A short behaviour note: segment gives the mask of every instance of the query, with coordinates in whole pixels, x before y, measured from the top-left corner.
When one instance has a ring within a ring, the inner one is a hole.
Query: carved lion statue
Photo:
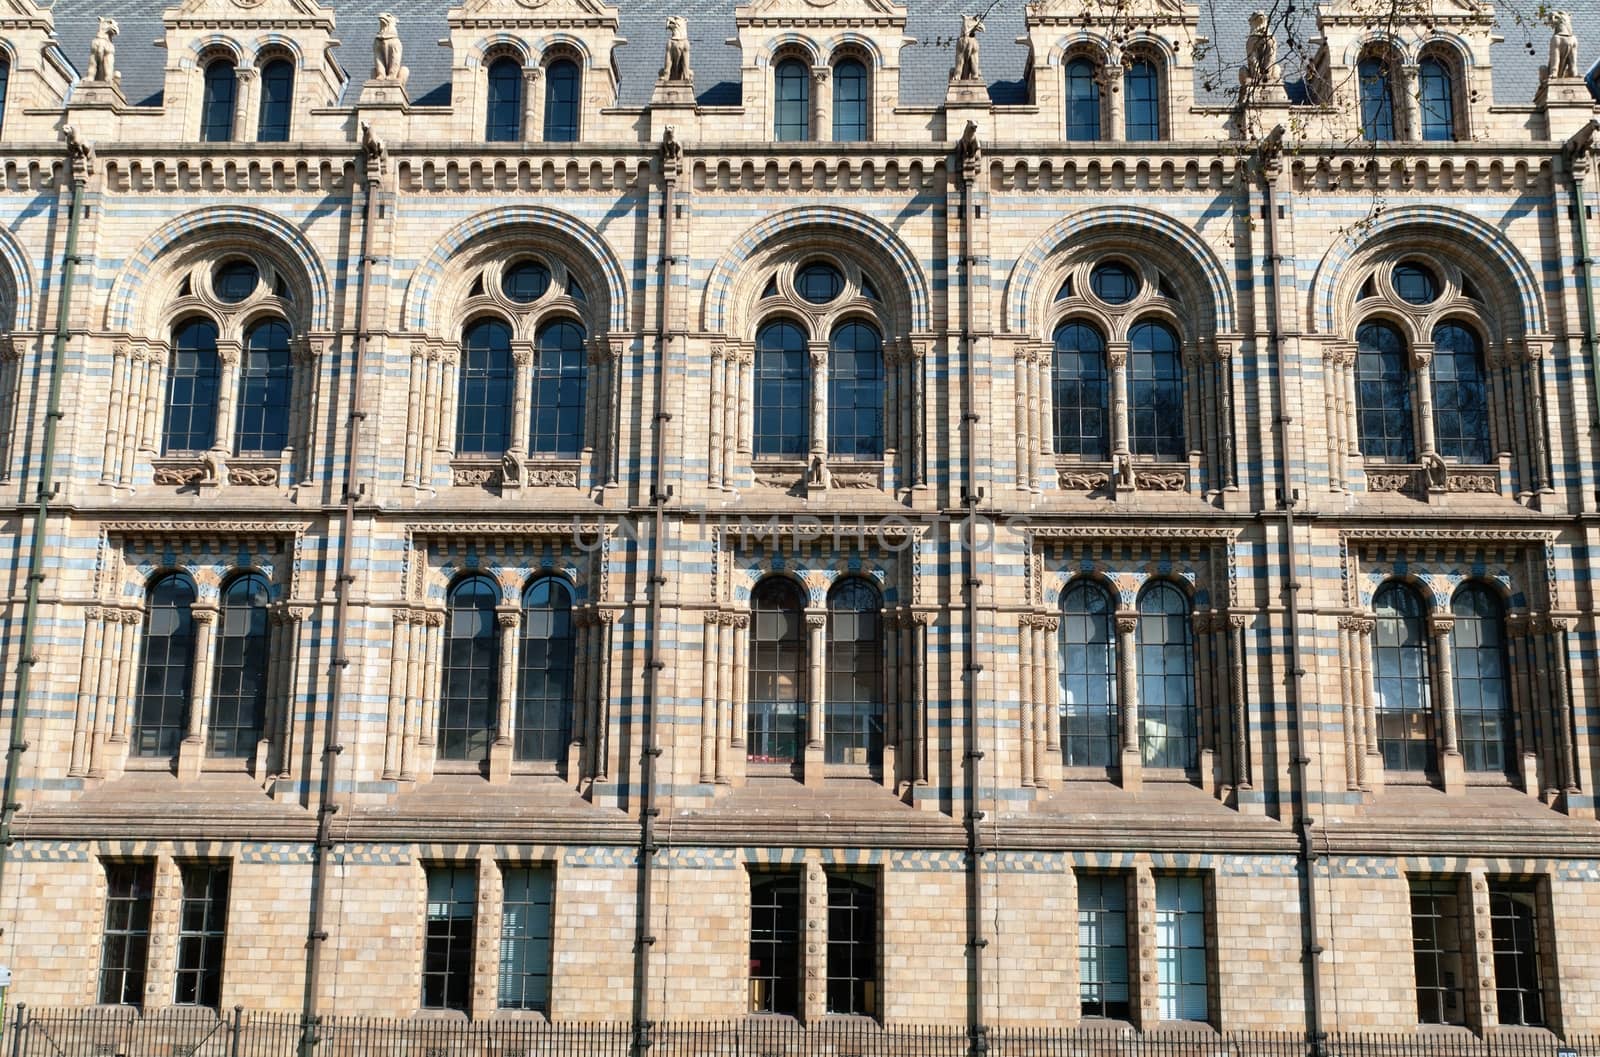
[[[1553,30],[1549,48],[1548,64],[1546,70],[1548,79],[1576,77],[1577,39],[1572,27],[1570,14],[1561,10],[1550,13],[1549,22]]]
[[[98,21],[98,30],[90,45],[90,65],[88,81],[116,83],[121,77],[114,69],[115,46],[114,41],[119,32],[118,23],[112,18],[100,17]]]
[[[981,79],[979,64],[979,49],[978,36],[984,29],[983,23],[978,16],[963,15],[961,33],[956,46],[956,60],[951,72],[951,81],[972,81]]]
[[[397,30],[396,15],[386,12],[378,15],[379,29],[373,43],[374,66],[372,79],[405,82],[410,71],[401,64],[403,46]]]
[[[690,66],[690,45],[686,18],[671,15],[666,21],[668,36],[665,52],[665,59],[659,75],[661,79],[670,82],[687,82],[693,80],[693,72]]]

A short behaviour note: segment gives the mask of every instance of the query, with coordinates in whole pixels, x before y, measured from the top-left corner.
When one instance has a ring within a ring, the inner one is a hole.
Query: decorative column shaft
[[[1121,743],[1120,764],[1123,788],[1138,788],[1142,780],[1142,757],[1136,672],[1137,668],[1136,637],[1138,618],[1137,613],[1124,611],[1114,614],[1117,643],[1115,662],[1117,670],[1118,700],[1121,722]]]
[[[215,626],[218,614],[217,609],[194,607],[190,612],[195,628],[194,665],[190,691],[190,702],[185,741],[203,744],[208,726],[211,700],[211,688],[214,659]]]
[[[1425,458],[1436,454],[1436,444],[1431,377],[1432,344],[1417,343],[1412,354],[1417,401],[1420,455]]]
[[[76,706],[68,772],[69,776],[81,776],[87,772],[89,746],[93,739],[94,710],[100,666],[99,660],[104,648],[105,628],[99,607],[90,606],[85,608]]]
[[[700,739],[699,781],[704,785],[715,780],[715,747],[718,728],[717,702],[719,697],[718,681],[720,676],[719,658],[720,642],[718,631],[721,614],[713,609],[704,612],[704,626],[702,646],[702,693]]]
[[[237,417],[235,411],[239,381],[241,350],[239,343],[231,340],[219,339],[217,343],[217,353],[221,366],[215,434],[212,450],[221,453],[228,454],[233,452],[236,433]]]
[[[805,617],[808,639],[809,675],[807,686],[807,740],[810,747],[822,748],[825,726],[826,634],[826,614],[822,612],[806,612]]]
[[[519,652],[519,631],[521,624],[521,614],[517,608],[500,608],[495,612],[499,638],[499,663],[495,743],[506,746],[512,743],[516,709],[516,682]]]
[[[1019,618],[1019,694],[1020,710],[1019,720],[1021,783],[1025,788],[1037,785],[1034,748],[1035,728],[1033,715],[1035,686],[1033,673],[1034,663],[1034,637],[1033,614],[1024,613]]]
[[[1112,438],[1113,456],[1125,457],[1130,454],[1128,394],[1128,379],[1127,374],[1130,345],[1125,342],[1108,343],[1107,359],[1111,370],[1111,392]]]
[[[825,460],[828,453],[828,394],[829,380],[828,357],[828,342],[808,342],[809,358],[812,370],[811,387],[811,433],[809,451],[814,456],[820,456]]]

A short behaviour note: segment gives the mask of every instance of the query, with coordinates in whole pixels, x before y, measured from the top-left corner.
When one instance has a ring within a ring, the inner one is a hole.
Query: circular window
[[[1393,269],[1392,280],[1395,291],[1402,300],[1414,305],[1427,305],[1437,300],[1439,293],[1439,282],[1432,270],[1417,262],[1409,261],[1400,263]]]
[[[250,296],[257,288],[260,278],[259,270],[253,262],[247,259],[235,258],[224,262],[217,268],[213,276],[213,286],[216,296],[225,302],[232,303],[239,302]]]
[[[545,294],[551,284],[551,273],[545,265],[535,260],[522,260],[512,265],[503,275],[502,288],[506,296],[512,300],[521,303],[531,303]]]
[[[805,300],[814,304],[825,304],[834,300],[844,291],[844,278],[838,269],[824,262],[814,262],[801,268],[795,278],[796,291]]]
[[[1138,277],[1132,268],[1119,262],[1108,262],[1096,266],[1090,274],[1090,286],[1095,296],[1106,304],[1121,305],[1132,301],[1138,294],[1140,285]]]

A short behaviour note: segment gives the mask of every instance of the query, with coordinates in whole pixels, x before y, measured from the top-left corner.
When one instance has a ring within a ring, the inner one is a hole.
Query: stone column
[[[541,142],[544,137],[543,121],[544,117],[544,95],[545,83],[543,67],[538,65],[524,66],[523,103],[523,111],[521,123],[521,139],[525,142]]]
[[[126,402],[131,370],[137,361],[130,346],[125,342],[118,342],[114,345],[102,461],[101,484],[108,485],[121,482],[117,471],[121,447],[122,419],[126,412]]]
[[[729,778],[730,736],[728,726],[729,717],[735,712],[734,668],[733,657],[735,646],[736,621],[743,615],[723,612],[717,626],[718,643],[715,759],[713,777],[718,784],[728,784]]]
[[[438,349],[436,375],[433,388],[438,392],[438,400],[435,423],[433,427],[436,452],[447,457],[454,454],[457,407],[457,377],[460,349],[458,343],[446,343]]]
[[[826,461],[828,454],[828,391],[829,381],[828,358],[828,344],[825,340],[808,342],[809,359],[812,371],[811,384],[811,432],[809,451],[813,458],[819,457]]]
[[[258,70],[253,66],[240,66],[235,68],[236,90],[236,102],[232,139],[236,142],[254,142],[258,134],[259,107],[257,103]]]
[[[908,409],[908,446],[911,451],[913,468],[912,479],[913,487],[922,487],[926,485],[927,456],[930,446],[926,417],[926,375],[929,347],[926,343],[912,342],[908,346],[909,355],[908,368],[911,378],[911,397]]]
[[[1246,677],[1244,668],[1246,615],[1231,613],[1228,617],[1229,702],[1233,740],[1233,778],[1237,789],[1253,789],[1253,772],[1249,745]]]
[[[802,960],[803,996],[801,1006],[806,1024],[821,1024],[826,1016],[826,997],[828,930],[828,903],[827,876],[823,869],[819,851],[806,851],[803,870],[802,901],[804,924],[804,951]]]
[[[521,613],[515,605],[497,607],[496,618],[499,637],[497,702],[495,736],[489,751],[489,781],[494,784],[509,782],[514,753],[514,730],[517,705],[516,695]]]
[[[1059,618],[1053,615],[1034,614],[1034,665],[1033,756],[1035,784],[1041,788],[1050,786],[1059,775],[1060,767],[1059,754],[1052,758],[1051,751],[1053,741],[1059,752],[1058,737],[1052,737],[1052,730],[1059,727],[1056,715],[1057,685],[1053,680],[1055,646],[1059,629]]]
[[[1536,715],[1539,697],[1538,688],[1532,679],[1535,663],[1530,636],[1531,622],[1528,614],[1521,612],[1507,613],[1505,623],[1509,684],[1516,735],[1515,740],[1518,753],[1518,771],[1525,792],[1532,797],[1540,797],[1543,769],[1540,764],[1542,725]]]
[[[1355,617],[1344,616],[1338,619],[1340,665],[1339,670],[1344,732],[1344,761],[1347,789],[1354,790],[1362,788],[1365,766],[1365,750],[1364,714],[1359,695],[1359,687],[1357,653],[1359,649],[1354,628]]]
[[[1492,908],[1486,872],[1478,868],[1470,872],[1463,884],[1462,920],[1459,924],[1462,942],[1462,961],[1466,1027],[1478,1033],[1491,1032],[1499,1026],[1493,944]]]
[[[832,141],[832,101],[830,88],[831,74],[831,67],[824,65],[811,67],[814,141]]]
[[[1014,348],[1014,368],[1015,464],[1015,487],[1020,491],[1029,491],[1035,484],[1029,473],[1029,451],[1037,444],[1031,428],[1030,398],[1034,377],[1033,360],[1029,347],[1019,343]]]
[[[513,372],[512,387],[513,399],[511,428],[505,463],[507,468],[516,467],[519,472],[505,474],[501,483],[503,487],[519,487],[524,483],[520,471],[529,453],[531,428],[531,393],[536,352],[531,342],[513,341],[512,346]]]
[[[1132,611],[1119,611],[1114,616],[1117,644],[1115,657],[1119,708],[1121,723],[1120,778],[1123,789],[1137,792],[1142,786],[1142,757],[1137,688],[1137,652],[1136,633],[1138,625],[1138,614]]]
[[[1020,757],[1020,782],[1025,787],[1036,787],[1034,740],[1035,736],[1034,709],[1035,705],[1034,654],[1034,615],[1024,612],[1019,619],[1019,655],[1018,692],[1019,708],[1018,722]]]
[[[1559,777],[1561,789],[1567,793],[1578,792],[1579,767],[1574,736],[1574,719],[1569,669],[1568,638],[1572,623],[1570,619],[1563,617],[1549,617],[1546,622],[1548,648],[1551,659],[1550,667],[1551,693],[1555,714],[1553,718],[1557,731],[1556,743],[1559,756],[1555,777]]]
[[[1528,458],[1532,471],[1531,477],[1534,490],[1541,492],[1552,491],[1552,482],[1548,473],[1547,432],[1550,424],[1545,411],[1543,362],[1545,351],[1543,344],[1527,343],[1524,347],[1525,357],[1518,370],[1523,379],[1526,394],[1525,419],[1530,444]]]
[[[1458,722],[1453,670],[1452,632],[1455,622],[1453,616],[1437,614],[1430,618],[1429,630],[1433,639],[1436,664],[1435,694],[1436,710],[1439,721],[1440,772],[1446,794],[1458,794],[1465,791],[1464,762],[1458,745]]]
[[[900,614],[896,611],[884,611],[881,616],[882,640],[883,644],[884,726],[881,771],[881,782],[888,790],[896,789],[896,759],[901,726],[900,649]]]
[[[290,777],[294,772],[294,759],[297,748],[295,739],[297,718],[296,710],[299,700],[300,631],[310,614],[310,607],[297,605],[286,605],[276,615],[282,626],[280,649],[283,655],[280,686],[278,692],[277,730],[274,736],[278,758],[275,770],[279,777]]]
[[[1395,116],[1404,120],[1404,128],[1397,130],[1397,138],[1414,142],[1422,140],[1421,113],[1418,83],[1418,67],[1413,64],[1402,64],[1397,67],[1398,78],[1399,98],[1395,101],[1402,111]],[[1456,105],[1465,105],[1465,99]]]
[[[1113,458],[1120,460],[1130,456],[1130,439],[1128,393],[1128,360],[1130,345],[1126,342],[1109,342],[1107,358],[1110,369],[1112,446]]]
[[[195,629],[194,658],[186,736],[180,744],[178,762],[178,776],[180,780],[191,780],[198,777],[206,751],[206,738],[210,712],[215,629],[218,612],[214,607],[201,607],[197,605],[190,610]]]
[[[1160,1024],[1159,979],[1157,923],[1156,880],[1149,865],[1140,865],[1135,868],[1133,883],[1133,895],[1127,920],[1129,932],[1130,982],[1134,984],[1130,1012],[1136,1029],[1147,1032]]]
[[[1433,415],[1433,400],[1431,386],[1431,362],[1434,346],[1430,343],[1418,343],[1413,347],[1412,360],[1415,371],[1414,380],[1416,398],[1419,457],[1424,461],[1436,454],[1436,439]]]
[[[320,375],[321,355],[325,342],[302,339],[293,344],[294,366],[293,388],[298,394],[295,404],[300,410],[300,421],[290,436],[290,445],[299,444],[300,454],[295,484],[311,484],[316,479],[320,420]],[[412,475],[411,463],[407,461],[403,471]]]
[[[740,785],[744,781],[746,754],[746,728],[749,684],[747,670],[749,614],[741,612],[732,615],[734,636],[732,657],[733,665],[731,690],[732,702],[728,719],[729,735],[729,760],[728,777],[731,784]]]
[[[724,445],[722,486],[724,490],[733,490],[736,480],[736,458],[738,453],[749,454],[751,443],[749,424],[749,406],[746,395],[746,382],[751,372],[750,366],[753,361],[753,352],[741,346],[725,350],[727,365],[727,391],[724,402],[723,441]]]
[[[1106,139],[1113,142],[1122,142],[1126,136],[1123,91],[1123,68],[1118,54],[1107,59],[1098,77],[1101,87],[1101,94],[1106,103],[1106,123],[1110,126],[1102,130]]]
[[[91,606],[84,609],[83,636],[80,651],[80,667],[73,732],[68,772],[69,776],[79,776],[87,774],[89,747],[93,739],[94,711],[101,656],[104,650],[105,628],[99,607]]]
[[[709,441],[707,475],[708,487],[713,490],[721,490],[723,483],[724,404],[726,398],[729,369],[724,346],[716,343],[710,350],[709,431]]]
[[[704,614],[704,625],[702,645],[702,671],[699,780],[704,785],[715,781],[715,754],[718,720],[716,705],[719,693],[719,660],[720,642],[718,632],[721,615],[717,610],[707,610]]]
[[[808,677],[806,691],[806,742],[803,755],[803,778],[806,786],[819,786],[824,778],[824,757],[826,684],[826,612],[808,610],[804,616],[807,632]]]
[[[412,668],[419,681],[419,714],[421,719],[416,780],[431,778],[436,752],[439,715],[439,674],[443,641],[443,630],[446,614],[441,610],[427,610],[420,614],[423,634],[421,640],[421,664],[413,653]],[[417,621],[420,615],[413,613],[413,621]]]
[[[231,455],[234,451],[237,425],[236,407],[239,384],[241,347],[238,342],[220,338],[217,343],[217,353],[221,366],[215,434],[212,450],[223,456]]]
[[[1372,650],[1375,618],[1363,614],[1351,618],[1352,630],[1356,636],[1358,668],[1357,689],[1362,706],[1365,739],[1363,750],[1365,757],[1365,788],[1381,789],[1384,783],[1384,763],[1380,745],[1376,711],[1376,694],[1373,678],[1374,663]]]

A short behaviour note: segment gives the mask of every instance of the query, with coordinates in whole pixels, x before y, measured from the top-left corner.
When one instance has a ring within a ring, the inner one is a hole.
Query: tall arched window
[[[882,341],[875,328],[861,322],[848,322],[834,330],[829,349],[828,403],[829,429],[828,449],[830,456],[871,460],[883,457],[883,412],[884,370]]]
[[[1125,138],[1129,141],[1155,141],[1161,138],[1161,121],[1160,77],[1155,63],[1145,58],[1137,58],[1129,65],[1124,76],[1125,106]]]
[[[1079,323],[1067,323],[1055,331],[1052,376],[1052,403],[1055,453],[1096,461],[1109,459],[1109,389],[1104,340],[1095,328]]]
[[[797,326],[784,320],[765,325],[757,334],[754,368],[754,457],[802,457],[807,453],[809,440],[810,390],[806,334]]]
[[[521,61],[510,56],[501,56],[490,63],[487,72],[487,104],[485,138],[488,142],[514,142],[521,138],[523,71]]]
[[[1170,583],[1156,582],[1147,587],[1139,598],[1137,628],[1137,669],[1141,751],[1144,764],[1160,768],[1194,768],[1198,763],[1197,725],[1195,713],[1192,635],[1190,605],[1183,592]]]
[[[497,714],[499,673],[499,641],[495,609],[500,595],[495,581],[486,576],[470,576],[457,583],[449,592],[438,722],[438,757],[447,760],[486,760]]]
[[[1101,139],[1101,99],[1098,67],[1089,58],[1080,56],[1067,63],[1065,71],[1066,84],[1067,140],[1072,141],[1093,141]]]
[[[5,106],[8,94],[10,66],[9,60],[0,54],[0,134],[3,134],[4,128]]]
[[[269,320],[252,326],[246,337],[239,382],[239,418],[236,436],[236,451],[240,454],[275,454],[287,447],[291,398],[292,370],[290,351],[290,333],[287,324],[278,320]]]
[[[586,358],[583,327],[570,321],[558,321],[541,326],[536,338],[537,356],[531,410],[532,432],[529,449],[534,453],[576,459],[583,446],[583,417],[586,375]]]
[[[1116,693],[1115,639],[1112,601],[1103,588],[1081,580],[1071,585],[1062,597],[1060,676],[1061,680],[1060,739],[1064,762],[1067,766],[1112,767],[1120,757],[1120,716]]]
[[[268,609],[270,594],[266,577],[253,571],[234,578],[222,593],[211,715],[208,727],[208,755],[220,757],[249,757],[263,734],[267,701],[270,636]]]
[[[236,71],[233,62],[228,59],[218,59],[205,67],[203,74],[203,84],[200,139],[204,142],[226,142],[233,138],[234,113],[236,94]]]
[[[1388,63],[1376,56],[1369,56],[1360,60],[1357,67],[1362,135],[1367,141],[1388,141],[1396,138],[1393,88]]]
[[[531,583],[524,593],[515,732],[515,759],[524,760],[559,761],[564,757],[571,737],[574,647],[570,589],[559,579],[547,575]]]
[[[286,59],[277,59],[269,62],[261,69],[260,78],[261,95],[258,116],[257,140],[261,142],[283,142],[289,140],[293,103],[293,64]]]
[[[218,330],[211,321],[203,318],[193,318],[179,324],[174,333],[167,389],[162,448],[163,454],[205,451],[215,443],[220,377],[220,365],[217,352]]]
[[[194,584],[183,574],[166,574],[148,588],[143,648],[132,736],[133,755],[158,757],[174,755],[186,731],[195,657],[195,635],[191,609],[196,597]]]
[[[868,73],[864,64],[856,59],[846,59],[835,64],[833,72],[834,96],[833,123],[833,140],[840,142],[862,141],[868,139],[870,102]]]
[[[497,319],[481,319],[468,326],[464,336],[460,371],[456,445],[457,455],[499,455],[508,449],[513,400],[513,372],[511,356],[511,331],[507,325]]]
[[[1488,464],[1493,458],[1487,402],[1487,380],[1484,372],[1481,344],[1475,332],[1459,324],[1447,322],[1436,327],[1433,334],[1435,348],[1431,364],[1432,397],[1436,446],[1441,457],[1471,464]]]
[[[1430,669],[1423,602],[1409,586],[1391,581],[1380,588],[1373,599],[1375,618],[1373,656],[1379,745],[1386,769],[1394,771],[1432,771],[1436,769],[1433,708],[1430,689]]]
[[[753,624],[751,637],[750,680],[747,727],[747,754],[752,761],[791,762],[797,758],[805,741],[805,687],[806,643],[803,617],[804,599],[796,585],[781,577],[771,577],[758,584],[752,595]]]
[[[825,734],[826,762],[833,763],[880,764],[883,742],[883,700],[881,616],[882,600],[877,588],[862,579],[851,578],[840,581],[829,594]]]
[[[560,59],[549,64],[545,72],[544,139],[548,142],[572,142],[578,140],[581,108],[581,79],[578,64],[570,59]]]
[[[1134,325],[1130,333],[1129,383],[1129,442],[1133,454],[1153,457],[1166,461],[1182,460],[1187,455],[1185,443],[1182,366],[1177,335],[1163,323],[1147,322]]]
[[[1504,609],[1499,598],[1483,584],[1465,584],[1452,599],[1453,624],[1450,643],[1458,727],[1458,744],[1466,771],[1505,772],[1511,771],[1512,716],[1505,642]]]
[[[810,71],[807,65],[798,59],[787,59],[777,64],[774,74],[775,101],[774,112],[774,140],[781,142],[805,141],[810,137]]]
[[[1411,400],[1411,378],[1407,363],[1404,339],[1394,327],[1382,322],[1370,322],[1358,327],[1357,334],[1356,393],[1359,421],[1359,442],[1362,455],[1368,459],[1411,463],[1416,458]]]
[[[1422,58],[1418,65],[1418,87],[1423,141],[1450,141],[1456,138],[1456,130],[1453,83],[1449,66],[1436,56]]]

